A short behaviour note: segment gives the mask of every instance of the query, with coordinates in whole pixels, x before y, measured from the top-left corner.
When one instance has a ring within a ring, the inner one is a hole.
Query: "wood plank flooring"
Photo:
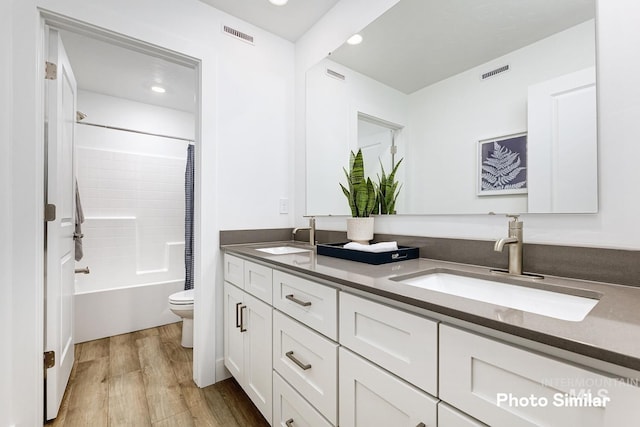
[[[76,359],[58,417],[47,423],[48,427],[102,426],[159,427],[205,426],[210,427],[260,427],[269,425],[233,378],[202,389],[198,388],[192,380],[192,350],[180,346],[181,322],[163,326],[79,344],[75,346]]]

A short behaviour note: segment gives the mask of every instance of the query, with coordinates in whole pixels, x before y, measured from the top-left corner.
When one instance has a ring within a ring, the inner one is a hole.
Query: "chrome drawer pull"
[[[88,266],[87,267],[78,269],[75,269],[74,272],[76,274],[90,274],[90,270]]]
[[[300,300],[296,298],[295,298],[293,294],[289,294],[291,295],[286,295],[285,298],[295,303],[305,307],[307,306],[311,306],[312,304],[312,303],[308,301],[306,302]]]
[[[242,305],[240,308],[240,332],[246,332],[247,330],[244,325],[244,318],[243,314],[244,312],[243,310],[248,307],[246,305]]]
[[[425,423],[421,422],[422,423],[420,423],[415,427],[426,427]]]
[[[293,427],[293,422],[294,422],[293,418],[291,418],[285,422],[286,427]]]
[[[304,364],[298,360],[298,359],[293,356],[294,352],[293,351],[289,351],[284,355],[287,357],[303,370],[307,370],[311,368],[313,366],[310,364]]]
[[[238,328],[242,327],[241,326],[239,318],[239,307],[242,303],[243,302],[238,302],[236,305],[236,314],[235,312],[236,320],[236,327]]]

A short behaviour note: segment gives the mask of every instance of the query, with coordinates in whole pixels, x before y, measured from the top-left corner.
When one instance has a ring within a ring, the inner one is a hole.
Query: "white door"
[[[595,68],[591,67],[583,70],[551,79],[529,87],[528,96],[528,208],[529,212],[574,213],[598,212],[597,135],[596,86]]]
[[[75,252],[73,236],[75,226],[74,131],[76,108],[76,82],[58,32],[52,29],[48,29],[48,62],[57,65],[56,78],[47,80],[47,95],[46,118],[47,122],[46,199],[47,205],[55,205],[55,219],[46,222],[45,319],[45,351],[55,351],[55,365],[45,371],[46,387],[46,416],[48,420],[56,417],[72,369],[74,358],[73,316],[74,274]]]

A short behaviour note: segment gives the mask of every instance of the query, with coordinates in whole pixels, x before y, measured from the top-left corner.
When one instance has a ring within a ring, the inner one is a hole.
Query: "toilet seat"
[[[193,305],[194,299],[194,293],[193,288],[189,290],[181,291],[173,294],[169,296],[169,303],[172,305]]]

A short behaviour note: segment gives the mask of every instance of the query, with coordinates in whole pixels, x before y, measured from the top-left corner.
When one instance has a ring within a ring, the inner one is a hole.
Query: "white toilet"
[[[169,296],[169,307],[173,313],[181,317],[183,323],[181,345],[187,348],[193,348],[193,330],[194,294],[193,288],[191,289],[175,293]]]

